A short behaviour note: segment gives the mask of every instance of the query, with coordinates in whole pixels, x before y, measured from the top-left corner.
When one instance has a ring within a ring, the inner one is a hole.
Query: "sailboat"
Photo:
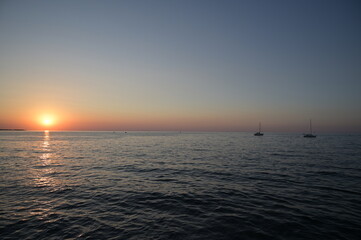
[[[312,131],[312,122],[310,119],[310,133],[306,134],[304,134],[304,137],[307,138],[314,138],[317,136],[313,134]]]
[[[261,133],[261,123],[259,123],[259,131],[254,134],[254,136],[262,136],[265,134]]]

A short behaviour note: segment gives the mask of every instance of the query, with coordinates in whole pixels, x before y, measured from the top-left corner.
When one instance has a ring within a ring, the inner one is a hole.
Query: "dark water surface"
[[[0,132],[0,239],[7,239],[304,239],[361,239],[361,135],[321,135],[314,139],[308,139],[296,134],[267,134],[262,137],[255,137],[250,133],[202,133],[117,132]]]

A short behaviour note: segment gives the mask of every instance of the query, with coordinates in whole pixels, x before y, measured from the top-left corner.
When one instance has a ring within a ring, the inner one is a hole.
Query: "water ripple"
[[[130,132],[126,134],[107,132],[5,132],[1,134],[0,157],[0,236],[6,239],[225,239],[358,239],[361,234],[361,187],[360,136],[320,137],[311,142],[299,136],[283,134],[268,134],[260,139],[244,133],[154,133]]]

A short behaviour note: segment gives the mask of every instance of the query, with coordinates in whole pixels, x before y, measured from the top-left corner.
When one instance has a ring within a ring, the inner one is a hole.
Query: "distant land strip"
[[[0,131],[25,131],[25,129],[0,129]]]

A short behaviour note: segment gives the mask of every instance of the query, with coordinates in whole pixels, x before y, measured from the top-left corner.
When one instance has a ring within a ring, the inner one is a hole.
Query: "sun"
[[[48,125],[52,125],[53,122],[52,119],[48,118],[44,119],[43,119],[42,123],[44,124],[42,125],[50,126]]]
[[[45,115],[41,116],[39,120],[40,120],[40,124],[46,127],[50,127],[50,126],[54,125],[55,121],[55,118],[51,115]]]

